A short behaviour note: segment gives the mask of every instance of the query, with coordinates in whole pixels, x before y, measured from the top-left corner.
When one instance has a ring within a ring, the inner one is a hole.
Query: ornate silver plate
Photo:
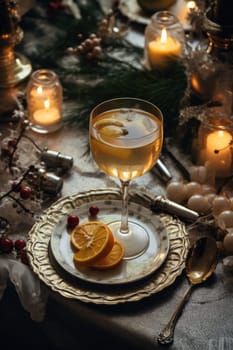
[[[127,17],[132,21],[143,25],[147,25],[150,21],[151,16],[142,10],[137,1],[138,0],[122,0],[120,3],[119,8],[123,15]],[[180,21],[183,26],[184,30],[190,30],[191,26],[186,17],[186,9],[187,3],[183,0],[177,0],[175,4],[171,6],[168,10],[172,12]]]
[[[164,261],[169,251],[169,241],[167,227],[157,214],[153,213],[142,205],[130,202],[129,205],[129,220],[142,225],[147,231],[149,237],[150,243],[147,249],[142,255],[130,260],[123,260],[120,265],[113,269],[104,271],[99,271],[89,268],[76,268],[73,262],[73,257],[74,253],[71,248],[70,239],[70,232],[66,229],[67,217],[61,219],[54,228],[52,232],[50,245],[52,253],[58,264],[67,272],[85,281],[110,285],[134,282],[146,277],[158,269]],[[100,209],[97,220],[104,222],[107,224],[119,220],[121,213],[122,200],[109,200],[111,199],[100,200],[96,199],[94,203]],[[75,214],[79,217],[80,223],[88,221],[88,211],[91,203],[88,201],[71,212],[71,214]]]
[[[168,237],[169,245],[169,249],[167,254],[167,243],[160,245],[164,248],[156,255],[163,257],[154,271],[148,271],[144,277],[141,271],[137,277],[126,283],[126,279],[121,279],[122,284],[115,281],[112,286],[107,279],[107,283],[96,281],[96,276],[89,276],[90,280],[81,276],[77,276],[69,271],[67,272],[63,262],[66,258],[63,253],[59,256],[60,247],[64,230],[63,226],[67,217],[71,212],[75,212],[80,208],[84,212],[88,206],[99,201],[106,204],[109,201],[114,204],[121,201],[121,192],[117,189],[101,189],[80,193],[75,195],[62,198],[52,205],[40,218],[30,230],[27,245],[31,266],[40,279],[53,290],[68,298],[78,299],[84,302],[90,302],[98,304],[116,304],[126,302],[138,301],[162,290],[174,282],[176,278],[180,275],[184,268],[189,245],[188,237],[183,223],[177,219],[166,214],[156,214],[157,218],[163,233],[159,236],[159,242],[163,236],[166,243]],[[135,209],[140,211],[140,216],[148,211],[152,203],[153,199],[145,193],[132,192],[130,195],[130,205]],[[113,279],[113,274],[108,279]],[[54,233],[57,228],[57,234]],[[58,261],[61,257],[62,261]],[[131,276],[135,276],[134,272]]]

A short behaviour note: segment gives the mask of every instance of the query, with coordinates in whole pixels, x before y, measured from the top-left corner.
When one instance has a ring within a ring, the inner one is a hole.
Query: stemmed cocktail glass
[[[98,105],[91,111],[89,129],[91,151],[94,159],[100,169],[109,175],[119,179],[121,183],[122,195],[122,208],[121,219],[110,223],[109,226],[115,237],[123,243],[125,250],[125,259],[129,259],[137,257],[144,253],[149,244],[149,237],[147,229],[131,218],[128,223],[128,194],[129,184],[132,179],[139,177],[150,170],[155,164],[160,154],[163,141],[163,116],[159,108],[147,101],[141,99],[124,97],[108,100],[103,102]]]

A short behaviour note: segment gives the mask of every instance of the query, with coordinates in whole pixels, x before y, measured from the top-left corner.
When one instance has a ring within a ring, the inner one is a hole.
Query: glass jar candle
[[[59,80],[58,76],[53,71],[45,69],[40,69],[32,73],[31,77],[27,86],[26,92],[27,100],[28,118],[30,122],[31,128],[33,131],[44,134],[56,131],[61,127],[62,121],[62,102],[63,98],[62,87]]]
[[[149,70],[158,69],[158,70],[171,68],[172,65],[181,59],[183,52],[183,47],[185,38],[184,34],[184,30],[181,24],[176,16],[172,13],[168,11],[157,11],[151,18],[150,22],[147,26],[145,30],[145,42],[144,51],[145,65]]]
[[[193,149],[194,160],[200,165],[206,165],[214,171],[216,178],[225,178],[233,174],[233,122],[230,118],[226,117],[208,117],[205,121],[201,123],[198,132],[197,139],[195,143],[195,147]]]

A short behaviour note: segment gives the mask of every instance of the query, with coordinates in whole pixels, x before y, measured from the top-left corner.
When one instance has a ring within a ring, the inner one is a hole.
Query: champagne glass
[[[90,146],[93,157],[99,168],[109,175],[120,180],[122,193],[122,208],[121,219],[110,223],[109,226],[115,237],[123,243],[125,250],[125,259],[130,259],[135,258],[143,254],[149,246],[149,235],[145,227],[132,219],[128,220],[128,195],[129,185],[131,180],[141,176],[152,168],[155,164],[161,152],[163,140],[163,115],[159,108],[145,100],[134,98],[123,97],[109,100],[103,102],[98,105],[91,111],[89,129]]]

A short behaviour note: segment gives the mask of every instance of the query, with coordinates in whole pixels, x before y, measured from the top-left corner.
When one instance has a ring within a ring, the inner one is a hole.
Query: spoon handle
[[[164,345],[169,344],[173,342],[174,335],[174,331],[176,324],[177,321],[183,309],[183,307],[188,299],[189,299],[193,285],[191,283],[185,292],[181,300],[177,306],[170,319],[166,325],[160,333],[157,339],[160,344]]]

